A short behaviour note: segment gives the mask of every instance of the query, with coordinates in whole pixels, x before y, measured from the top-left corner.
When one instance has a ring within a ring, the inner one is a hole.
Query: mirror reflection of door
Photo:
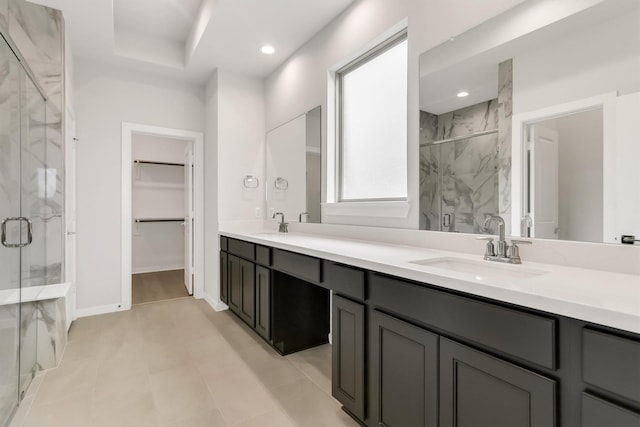
[[[553,129],[544,127],[544,124],[532,125],[530,130],[529,153],[531,175],[529,181],[529,187],[533,194],[530,198],[530,206],[529,215],[532,220],[533,236],[540,238],[557,239],[559,231],[559,206],[558,159],[558,132]]]
[[[603,108],[598,108],[585,111],[575,112],[529,124],[525,133],[528,137],[527,147],[529,170],[526,188],[529,194],[524,199],[526,205],[524,211],[530,215],[532,222],[531,236],[539,238],[600,242],[603,238]]]

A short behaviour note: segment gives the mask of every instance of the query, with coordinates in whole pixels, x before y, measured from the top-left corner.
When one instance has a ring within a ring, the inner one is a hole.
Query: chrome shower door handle
[[[10,217],[2,220],[0,224],[0,241],[2,245],[8,248],[21,248],[27,246],[31,244],[33,240],[33,227],[32,223],[30,219],[25,217]],[[12,221],[27,222],[27,242],[25,243],[19,242],[21,243],[9,243],[7,240],[6,229],[7,223]]]

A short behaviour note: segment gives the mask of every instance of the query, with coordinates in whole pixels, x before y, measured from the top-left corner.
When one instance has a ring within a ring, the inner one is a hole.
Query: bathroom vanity
[[[299,234],[265,233],[246,234],[226,233],[221,238],[221,297],[236,314],[282,354],[327,342],[329,289],[332,293],[332,394],[355,419],[366,425],[407,426],[640,426],[640,312],[636,276],[540,264],[480,268],[477,276],[455,266],[477,263],[481,267],[492,264],[468,255],[428,249]],[[598,292],[594,284],[607,278],[618,282],[615,291],[602,287]]]

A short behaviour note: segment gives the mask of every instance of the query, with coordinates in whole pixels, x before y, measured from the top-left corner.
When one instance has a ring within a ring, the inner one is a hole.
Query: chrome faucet
[[[308,222],[309,213],[307,212],[301,212],[299,215],[299,221],[300,223],[305,222]],[[303,220],[304,217],[304,221]]]
[[[500,257],[506,257],[507,249],[507,244],[505,240],[505,223],[503,218],[497,215],[490,215],[485,219],[483,227],[486,232],[493,221],[499,222],[498,223],[499,239],[497,243],[497,248],[496,255]]]
[[[509,246],[505,240],[505,223],[503,218],[497,215],[491,215],[486,218],[483,226],[486,231],[493,221],[498,222],[498,232],[499,238],[497,242],[497,249],[493,242],[494,238],[490,237],[479,237],[478,240],[487,240],[486,249],[484,257],[485,260],[515,264],[521,264],[521,261],[518,244],[531,244],[531,241],[519,240],[512,239]]]
[[[281,220],[279,223],[279,232],[286,233],[288,232],[288,223],[285,222],[284,218],[284,214],[281,212],[277,212],[273,214],[273,218],[275,219],[279,214],[281,216]]]

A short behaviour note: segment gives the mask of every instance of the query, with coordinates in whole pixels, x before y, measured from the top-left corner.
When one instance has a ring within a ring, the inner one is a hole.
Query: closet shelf
[[[145,164],[160,165],[175,166],[179,166],[183,167],[186,165],[183,163],[163,162],[156,161],[140,160],[134,160],[133,162],[137,164]]]
[[[152,181],[145,181],[137,180],[133,182],[132,188],[137,189],[147,189],[154,190],[163,189],[181,191],[185,190],[185,184],[183,183],[164,182]]]
[[[137,223],[158,222],[184,222],[186,218],[182,217],[184,218],[136,218],[133,220]]]

